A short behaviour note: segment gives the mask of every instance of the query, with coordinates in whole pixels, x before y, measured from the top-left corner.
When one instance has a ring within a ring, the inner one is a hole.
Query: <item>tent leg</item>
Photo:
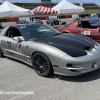
[[[13,19],[11,15],[12,24],[13,26]]]
[[[61,23],[61,8],[60,10],[60,25]]]
[[[66,15],[66,25],[67,23],[67,13]]]
[[[61,13],[60,15],[60,23],[61,21]]]
[[[46,26],[47,24],[47,14],[46,16]]]
[[[30,21],[32,24],[32,15],[30,15]]]
[[[34,20],[35,18],[35,13],[34,15]]]
[[[25,15],[25,19],[26,21],[26,17]]]
[[[23,20],[23,15],[22,17],[22,22]]]

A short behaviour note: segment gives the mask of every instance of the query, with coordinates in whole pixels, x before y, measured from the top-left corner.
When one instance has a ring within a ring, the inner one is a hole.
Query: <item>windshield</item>
[[[67,27],[73,23],[72,21],[71,23],[61,26],[62,27]]]
[[[20,31],[25,39],[26,40],[33,38],[37,38],[37,37],[41,38],[42,37],[46,37],[53,36],[57,34],[60,34],[60,32],[54,29],[44,25],[39,25],[33,26],[35,25],[31,25],[29,26],[24,26],[20,28]]]

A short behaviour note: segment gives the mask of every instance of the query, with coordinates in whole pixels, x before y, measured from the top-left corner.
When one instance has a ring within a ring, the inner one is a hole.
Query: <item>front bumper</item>
[[[88,51],[86,56],[78,57],[74,58],[76,57],[71,57],[67,55],[62,58],[61,62],[58,62],[57,66],[56,67],[54,66],[53,65],[54,73],[57,74],[68,76],[75,76],[90,72],[98,69],[99,67],[100,69],[100,47],[97,47],[95,48],[91,51]],[[97,64],[97,67],[95,68],[92,67],[94,62],[95,63]],[[77,67],[69,66],[68,68],[67,64],[77,65],[75,66]]]

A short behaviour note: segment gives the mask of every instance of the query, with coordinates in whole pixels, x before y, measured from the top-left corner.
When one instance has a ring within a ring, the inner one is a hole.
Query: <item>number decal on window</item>
[[[81,34],[84,35],[90,35],[90,31],[82,31]]]

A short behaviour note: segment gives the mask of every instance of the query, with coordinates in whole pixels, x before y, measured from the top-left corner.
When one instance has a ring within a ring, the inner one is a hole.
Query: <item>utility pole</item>
[[[4,1],[5,3],[5,0]]]

